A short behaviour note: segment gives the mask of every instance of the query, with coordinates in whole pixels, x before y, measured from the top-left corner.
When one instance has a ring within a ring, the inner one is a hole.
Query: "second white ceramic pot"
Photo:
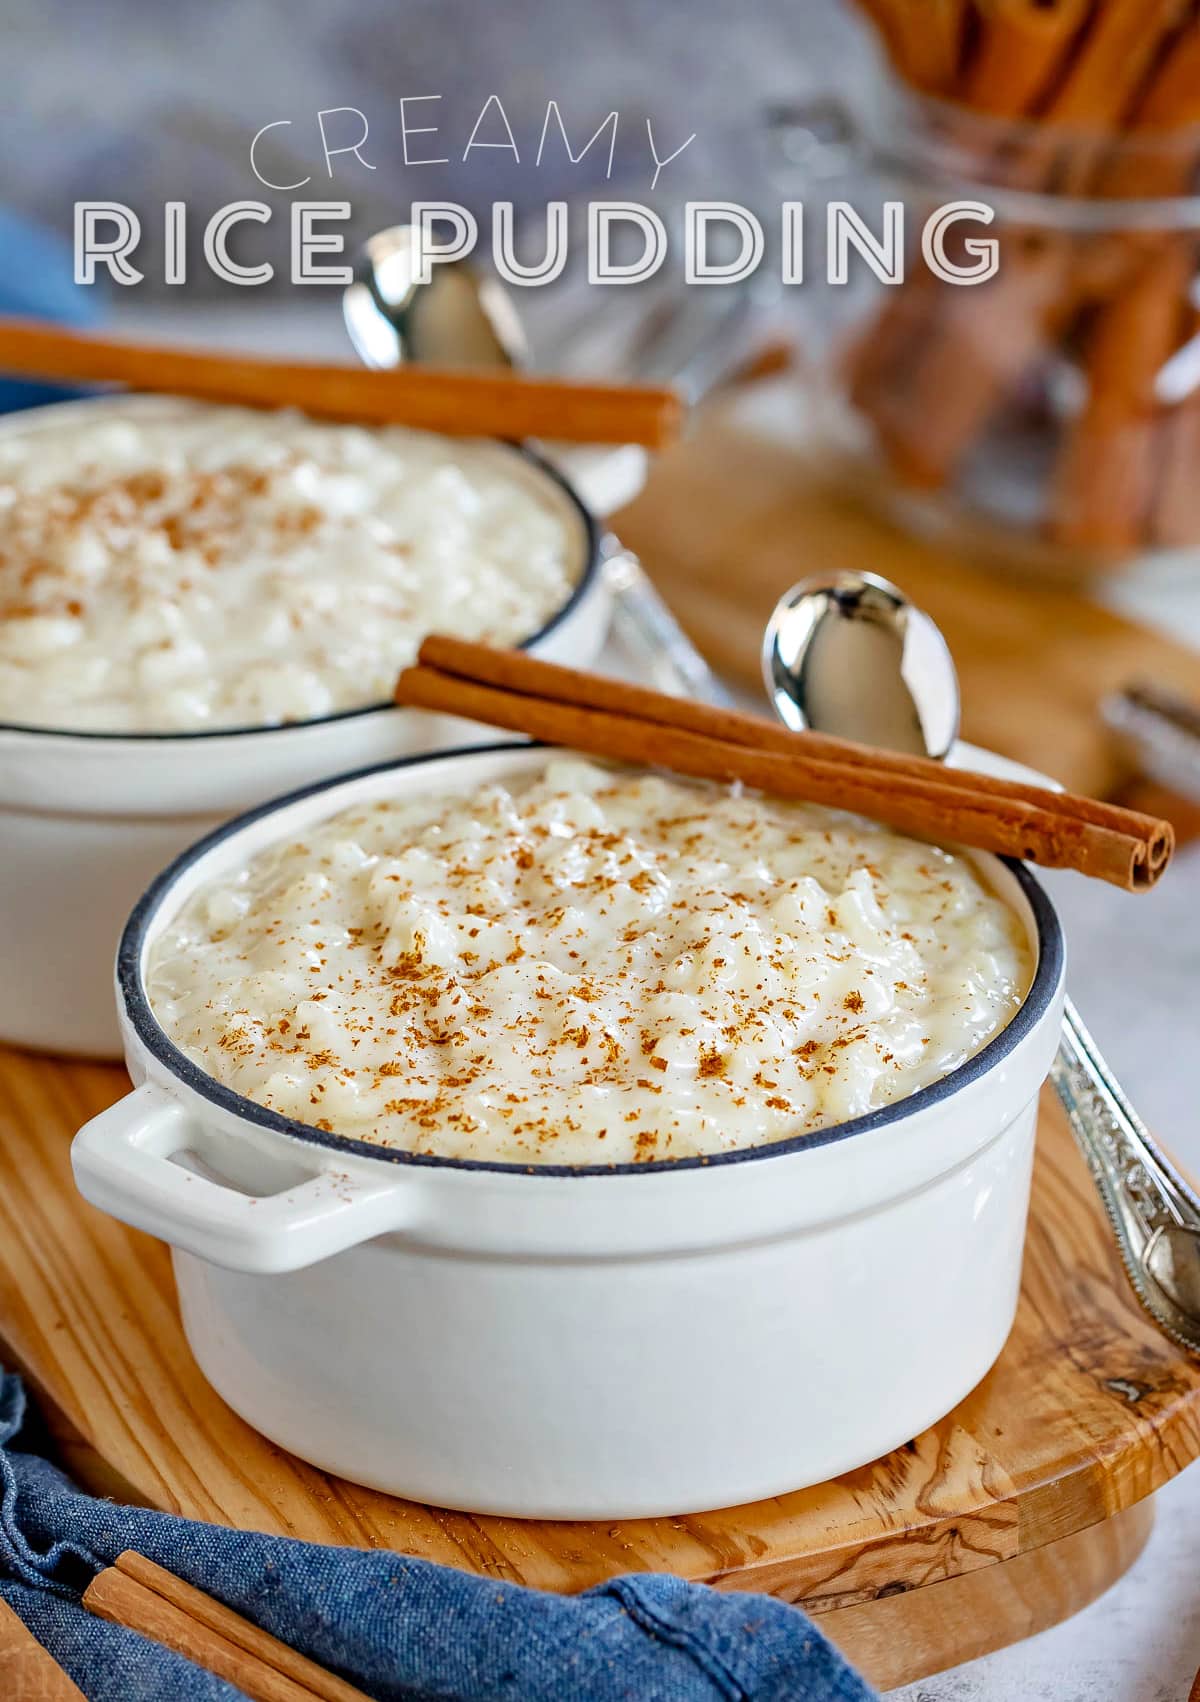
[[[147,951],[194,891],[258,850],[348,806],[386,796],[462,789],[541,766],[545,752],[523,745],[431,757],[352,777],[261,809],[187,853],[148,891],[123,937],[118,976],[126,1054],[136,1091],[81,1129],[72,1152],[78,1187],[92,1203],[172,1244],[186,1335],[205,1375],[235,1410],[275,1442],[327,1470],[393,1493],[483,1513],[589,1519],[689,1512],[775,1495],[860,1466],[909,1439],[950,1410],[992,1366],[1010,1329],[1018,1293],[1038,1095],[1058,1041],[1065,953],[1051,903],[1026,870],[980,856],[980,869],[1022,918],[1038,960],[1031,992],[1009,1026],[949,1078],[872,1114],[806,1137],[713,1158],[621,1167],[527,1167],[420,1157],[338,1138],[283,1118],[223,1088],[172,1045],[150,1011],[142,981]]]
[[[81,1056],[120,1056],[121,1042],[111,995],[111,967],[120,929],[140,891],[181,849],[222,821],[274,794],[372,762],[462,742],[463,722],[387,705],[295,724],[227,731],[125,736],[63,732],[0,724],[0,951],[6,972],[0,980],[0,1042]],[[594,661],[607,637],[609,611],[594,521],[555,471],[525,450],[496,443],[495,453],[560,508],[574,538],[578,587],[569,602],[523,646],[539,656],[579,667]],[[65,403],[12,418],[0,430],[34,431],[82,411],[153,411],[163,399],[143,397]]]

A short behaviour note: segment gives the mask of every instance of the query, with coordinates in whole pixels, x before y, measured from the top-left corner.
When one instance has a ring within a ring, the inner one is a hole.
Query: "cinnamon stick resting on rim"
[[[676,438],[683,418],[683,401],[667,387],[593,383],[503,372],[406,366],[385,371],[191,350],[109,339],[36,322],[0,318],[0,371],[58,380],[121,384],[138,391],[173,394],[256,408],[296,408],[313,417],[365,424],[396,424],[448,434],[519,439],[530,437],[585,443],[634,443],[656,449]]]
[[[1174,848],[1171,824],[1107,803],[944,766],[939,763],[810,733],[794,733],[770,721],[544,662],[518,651],[433,635],[421,645],[417,665],[402,672],[394,694],[400,704],[471,719],[599,756],[725,782],[739,781],[768,794],[858,812],[916,837],[961,844],[1051,867],[1070,868],[1132,891],[1149,889],[1162,874]]]

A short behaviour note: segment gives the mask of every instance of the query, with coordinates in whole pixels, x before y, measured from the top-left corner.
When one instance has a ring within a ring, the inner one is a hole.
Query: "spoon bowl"
[[[361,360],[369,367],[387,369],[409,362],[441,367],[522,369],[529,363],[529,347],[513,301],[498,280],[480,273],[466,261],[446,262],[431,267],[428,281],[418,279],[418,231],[414,225],[397,225],[373,234],[359,252],[352,281],[343,292],[343,315],[349,336]]]
[[[909,603],[893,584],[874,574],[849,571],[801,580],[778,600],[763,637],[762,664],[766,692],[780,721],[794,730],[814,730],[915,755],[945,759],[958,735],[960,694],[953,660],[940,630],[929,617]]]

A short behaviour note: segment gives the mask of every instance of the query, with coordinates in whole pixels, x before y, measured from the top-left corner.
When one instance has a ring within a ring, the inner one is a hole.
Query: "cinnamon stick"
[[[1104,288],[1107,297],[1090,326],[1084,357],[1087,392],[1084,407],[1064,438],[1052,486],[1049,530],[1060,542],[1087,547],[1109,555],[1125,554],[1164,532],[1178,542],[1199,536],[1193,517],[1190,533],[1177,532],[1189,510],[1195,516],[1196,504],[1179,485],[1179,449],[1189,436],[1188,427],[1173,433],[1158,404],[1154,388],[1157,374],[1178,343],[1188,314],[1185,301],[1197,258],[1191,238],[1124,233],[1088,260],[1089,289]],[[1143,91],[1120,155],[1104,172],[1102,192],[1115,198],[1171,197],[1188,190],[1200,153],[1192,128],[1200,122],[1200,20],[1193,20],[1168,47]],[[1165,500],[1169,510],[1164,520],[1153,515]],[[1191,482],[1200,477],[1200,465],[1191,464]],[[1171,468],[1164,466],[1164,434]]]
[[[363,1693],[182,1580],[133,1551],[127,1551],[89,1584],[82,1601],[92,1613],[156,1641],[234,1685],[254,1702],[370,1702]]]
[[[1071,253],[1065,242],[1010,233],[1001,271],[995,278],[970,289],[941,285],[923,339],[913,347],[904,370],[876,380],[868,405],[869,418],[892,466],[913,486],[939,488],[954,475],[967,451],[1023,375],[1062,332],[1075,309],[1068,293]]]
[[[1187,282],[1195,263],[1190,244],[1175,241],[1166,251],[1147,254],[1127,287],[1097,314],[1084,355],[1089,391],[1078,419],[1064,439],[1051,491],[1049,530],[1059,543],[1116,554],[1136,549],[1148,524],[1158,465],[1156,376],[1178,342]]]
[[[1048,89],[1063,63],[1090,10],[1091,0],[985,0],[978,0],[981,19],[976,43],[963,80],[960,98],[975,110],[999,117],[1015,118],[1030,112]]]
[[[1105,171],[1104,194],[1123,197],[1171,196],[1185,191],[1197,164],[1196,138],[1179,138],[1178,133],[1200,123],[1200,18],[1183,28],[1159,61],[1139,101],[1132,122],[1133,134],[1145,144],[1141,149],[1128,150]],[[1163,145],[1167,136],[1173,133],[1176,146]]]
[[[1109,200],[1168,199],[1190,191],[1200,160],[1200,26],[1199,17],[1178,32],[1155,65],[1141,93],[1113,156],[1106,162],[1097,185],[1097,195]],[[1082,248],[1077,269],[1078,298],[1105,300],[1122,289],[1138,252],[1163,250],[1182,237],[1150,231],[1121,230],[1107,240],[1095,240]]]
[[[422,644],[417,666],[402,672],[395,695],[401,704],[472,719],[624,762],[667,768],[699,778],[742,782],[769,794],[859,812],[915,836],[958,843],[1055,867],[1070,867],[1134,891],[1155,884],[1169,860],[1174,838],[1169,824],[1088,799],[945,767],[939,763],[782,728],[774,723],[539,661],[526,655],[436,635]]]
[[[1128,831],[1132,813],[1107,802],[1027,783],[950,768],[940,762],[813,731],[795,732],[773,719],[660,692],[609,676],[552,663],[524,652],[449,635],[431,634],[421,642],[417,663],[466,679],[518,691],[547,700],[630,715],[655,725],[692,731],[747,746],[795,755],[799,746],[813,758],[900,777],[913,776],[944,783],[962,778],[978,791],[1004,799],[1019,797],[1038,804],[1051,797],[1060,809],[1095,825]],[[1158,823],[1143,817],[1136,826],[1147,833]]]
[[[1119,124],[1137,100],[1148,72],[1174,29],[1184,20],[1191,0],[1103,0],[1062,81],[1042,115],[1049,123],[1063,127],[1104,131]],[[1069,186],[1077,191],[1084,186],[1077,174]]]
[[[913,5],[911,0],[860,0],[862,8],[875,25],[890,59],[901,76],[915,87],[934,93],[948,91],[954,83],[963,50],[968,7],[967,0],[920,0],[920,5]]]
[[[118,341],[21,320],[0,319],[0,371],[75,382],[116,383],[141,391],[179,395],[258,408],[295,408],[318,418],[373,424],[393,423],[454,435],[662,446],[679,433],[683,409],[679,395],[670,388],[589,383],[478,370],[440,370],[414,364],[383,372],[325,364],[274,361]]]
[[[1038,356],[1066,333],[1081,304],[1077,245],[1063,236],[1008,230],[999,277],[973,289],[942,288],[919,347],[882,371],[860,350],[856,368],[871,379],[856,386],[855,399],[873,423],[883,448],[901,476],[918,486],[939,487],[954,475],[967,451]],[[1158,59],[1184,15],[1187,0],[1107,0],[1094,11],[1039,112],[1042,122],[1029,132],[1005,174],[1016,186],[1072,194],[1088,191],[1108,157],[1114,127],[1135,112]],[[1189,87],[1187,64],[1172,72],[1169,86],[1149,108],[1159,124],[1178,90]]]

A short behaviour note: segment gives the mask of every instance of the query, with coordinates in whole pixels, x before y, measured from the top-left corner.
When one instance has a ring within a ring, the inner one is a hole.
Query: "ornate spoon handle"
[[[732,706],[734,700],[705,663],[646,574],[636,556],[609,533],[602,541],[604,579],[613,601],[614,622],[620,637],[632,643],[632,647],[641,654],[648,667],[647,683],[726,706]]]
[[[1168,1335],[1191,1351],[1200,1352],[1200,1200],[1152,1139],[1108,1069],[1070,1000],[1065,1007],[1062,1040],[1050,1074],[1069,1119],[1072,1130],[1110,1216],[1130,1281],[1144,1306]]]

